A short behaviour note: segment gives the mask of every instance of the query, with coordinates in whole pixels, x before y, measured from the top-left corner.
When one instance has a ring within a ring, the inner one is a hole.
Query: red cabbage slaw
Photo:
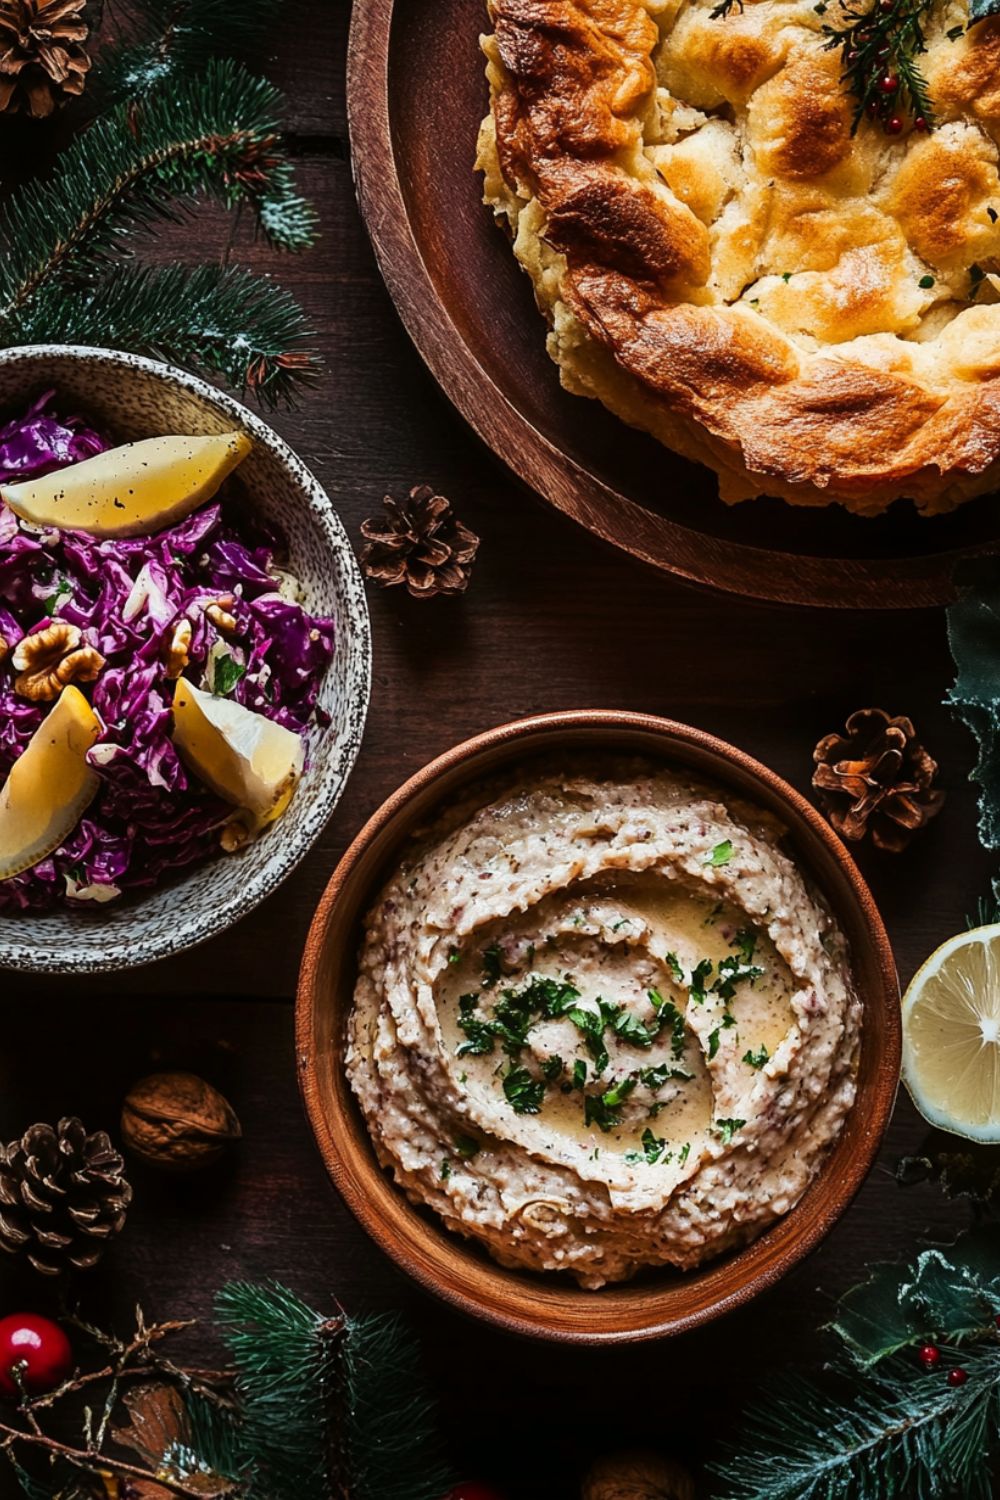
[[[0,667],[0,780],[5,778],[52,706],[17,694],[11,657],[20,638],[59,619],[80,627],[85,642],[101,652],[106,662],[94,684],[80,684],[106,729],[88,757],[101,781],[99,792],[64,845],[32,869],[0,883],[0,912],[100,905],[126,892],[155,886],[172,873],[220,853],[220,830],[234,812],[183,766],[171,739],[172,682],[166,662],[176,627],[185,618],[193,627],[184,676],[201,686],[208,685],[298,733],[329,720],[317,704],[322,681],[334,651],[334,621],[310,615],[297,600],[295,580],[276,562],[285,556],[284,538],[247,512],[229,488],[182,522],[148,537],[100,540],[79,532],[29,528],[0,502],[0,633],[9,650]],[[0,484],[41,475],[84,459],[113,446],[80,418],[56,415],[51,390],[0,431]],[[223,599],[236,627],[222,636],[206,615],[206,607]]]

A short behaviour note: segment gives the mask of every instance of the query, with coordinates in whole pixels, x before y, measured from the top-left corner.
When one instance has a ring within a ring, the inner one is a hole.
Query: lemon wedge
[[[51,854],[68,837],[99,789],[99,777],[86,762],[86,754],[102,732],[101,723],[78,688],[67,686],[14,765],[0,794],[0,880],[6,880],[27,870]]]
[[[937,949],[917,972],[903,999],[903,1078],[916,1106],[929,1122],[949,1132],[982,1142],[1000,1142],[1000,923],[960,933]]]
[[[97,537],[124,537],[150,534],[179,521],[210,498],[251,449],[251,440],[239,430],[212,436],[167,436],[150,438],[112,449],[43,477],[0,487],[0,496],[19,517],[34,524],[84,532]]]
[[[248,814],[255,831],[280,816],[286,809],[304,768],[304,747],[301,737],[266,717],[232,700],[211,695],[181,677],[175,690],[173,739],[183,760],[216,794]]]

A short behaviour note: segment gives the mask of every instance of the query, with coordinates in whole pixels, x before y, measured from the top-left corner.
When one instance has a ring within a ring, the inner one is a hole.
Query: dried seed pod
[[[122,1137],[128,1149],[146,1164],[169,1171],[182,1172],[204,1168],[219,1161],[230,1144],[242,1137],[240,1123],[230,1104],[216,1089],[196,1075],[184,1072],[152,1074],[136,1083],[125,1098],[122,1115]]]
[[[693,1479],[681,1466],[653,1452],[631,1451],[608,1456],[594,1464],[584,1479],[581,1500],[695,1500],[695,1489]]]

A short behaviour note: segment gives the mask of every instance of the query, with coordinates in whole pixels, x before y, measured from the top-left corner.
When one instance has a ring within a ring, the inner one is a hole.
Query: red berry
[[[878,84],[878,88],[881,93],[889,95],[897,92],[899,85],[899,79],[895,74],[887,73],[880,78]]]
[[[896,135],[902,133],[904,122],[899,116],[891,116],[885,123],[884,128],[887,134]]]
[[[922,116],[917,115],[913,121],[914,129],[920,132],[926,132],[928,128],[926,119]],[[1000,1316],[998,1316],[998,1323],[1000,1323]]]
[[[479,1481],[464,1481],[452,1490],[443,1500],[506,1500],[499,1491]]]
[[[949,1371],[946,1378],[949,1386],[956,1387],[963,1385],[968,1379],[968,1374],[963,1368],[957,1367]]]
[[[14,1400],[21,1394],[13,1372],[18,1366],[24,1387],[35,1394],[52,1390],[68,1377],[73,1367],[72,1349],[69,1340],[60,1326],[46,1318],[31,1314],[14,1314],[0,1320],[0,1392]]]
[[[937,1366],[940,1361],[941,1356],[940,1351],[937,1347],[931,1344],[922,1345],[918,1352],[918,1356],[922,1364],[929,1370]]]

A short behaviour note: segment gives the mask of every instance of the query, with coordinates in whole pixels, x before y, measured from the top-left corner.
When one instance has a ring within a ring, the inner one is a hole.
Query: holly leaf
[[[954,576],[962,592],[958,600],[947,611],[948,637],[957,672],[956,682],[944,701],[975,736],[979,758],[969,778],[979,783],[979,838],[986,849],[1000,849],[1000,559],[991,557],[965,562]],[[988,0],[999,12],[1000,0]]]
[[[1000,1308],[1000,1224],[983,1225],[949,1247],[925,1249],[912,1264],[885,1263],[875,1266],[867,1280],[844,1294],[829,1329],[841,1339],[854,1363],[867,1369],[900,1350],[926,1342],[945,1341],[954,1345],[995,1332],[995,1318]]]

